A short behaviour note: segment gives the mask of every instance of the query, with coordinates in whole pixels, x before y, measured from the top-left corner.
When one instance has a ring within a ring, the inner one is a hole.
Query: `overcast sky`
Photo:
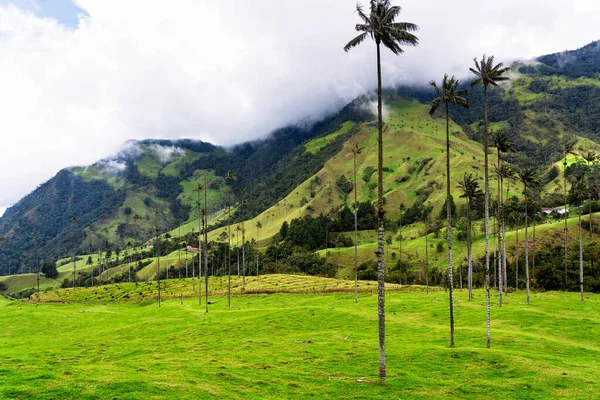
[[[354,24],[358,22],[354,0],[181,0],[173,1],[143,0],[0,0],[0,125],[2,153],[0,160],[0,212],[66,166],[89,164],[111,154],[127,139],[188,137],[228,145],[259,137],[280,126],[321,117],[376,86],[375,45],[369,41],[347,54],[341,48],[355,35]],[[465,77],[474,57],[489,53],[504,62],[575,48],[598,39],[599,0],[506,0],[498,2],[475,0],[393,1],[404,7],[400,20],[418,23],[420,44],[399,57],[383,52],[383,79],[386,84],[410,83],[424,84],[433,79],[439,80],[445,72]]]

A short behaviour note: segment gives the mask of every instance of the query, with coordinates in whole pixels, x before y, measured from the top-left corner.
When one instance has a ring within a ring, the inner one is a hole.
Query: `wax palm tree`
[[[228,196],[229,196],[228,201],[228,308],[230,311],[231,301],[231,228],[231,191]],[[233,184],[238,180],[233,171],[228,170],[226,179]]]
[[[506,198],[501,199],[502,201],[502,212],[501,216],[502,222],[502,238],[503,236],[502,245],[502,267],[504,287],[504,293],[507,294],[508,292],[508,285],[507,262],[506,239],[506,225],[507,213],[505,205],[506,200],[508,200],[509,188],[507,186],[506,194]],[[514,176],[514,171],[509,164],[504,163],[499,167],[500,181],[500,185],[503,186],[505,180],[512,180]]]
[[[567,209],[568,206],[567,201],[566,175],[567,161],[567,154],[575,155],[574,150],[575,145],[577,141],[576,138],[571,137],[567,138],[563,144],[563,153],[564,157],[563,162],[563,188],[564,202],[565,206],[563,216],[564,214],[564,255],[563,262],[564,266],[565,288],[567,287],[568,283],[567,256],[568,234],[568,225],[567,220],[568,216]]]
[[[256,250],[256,272],[257,278],[259,275],[259,249],[260,231],[262,227],[262,225],[260,221],[257,221],[256,225],[257,231]]]
[[[494,64],[494,56],[487,57],[484,55],[480,61],[474,58],[475,68],[470,68],[470,70],[476,77],[470,86],[482,85],[484,89],[484,187],[484,209],[485,243],[486,281],[486,347],[490,347],[491,334],[490,297],[489,258],[490,260],[489,245],[489,184],[488,161],[488,90],[489,86],[497,86],[498,82],[510,79],[504,75],[510,68],[503,68],[503,63]]]
[[[36,273],[37,289],[37,297],[38,303],[40,300],[40,273],[38,257],[38,240],[39,234],[36,230],[32,235],[34,239],[35,251],[35,269]]]
[[[589,191],[587,186],[582,182],[577,182],[573,184],[571,190],[572,202],[580,207],[584,200],[587,196]],[[582,211],[580,208],[579,213],[579,250],[580,282],[580,291],[581,301],[585,300],[584,299],[584,293],[583,270],[583,251],[582,232],[582,228],[581,217]]]
[[[358,147],[358,143],[354,143],[352,150],[353,155],[354,175],[354,240],[354,248],[355,290],[355,302],[358,303],[358,257],[357,248],[358,244],[357,213],[358,206],[357,203],[357,156],[362,153],[362,149]]]
[[[356,24],[355,28],[360,34],[347,43],[344,48],[346,52],[362,43],[368,37],[375,41],[377,54],[378,104],[378,248],[377,252],[378,264],[378,315],[380,355],[379,359],[379,380],[383,385],[386,381],[385,346],[385,314],[384,281],[384,246],[383,159],[383,128],[382,105],[382,87],[380,45],[387,48],[396,55],[403,53],[402,45],[409,46],[416,46],[419,40],[412,32],[418,31],[418,26],[412,23],[402,22],[395,22],[401,11],[401,6],[392,6],[389,0],[370,0],[370,15],[365,14],[361,5],[356,6],[357,12],[363,23]]]
[[[586,162],[588,167],[587,176],[587,183],[588,205],[589,221],[589,225],[590,239],[592,236],[593,231],[592,228],[592,214],[591,203],[592,195],[591,172],[591,163],[595,161],[597,157],[596,153],[592,151],[587,152],[580,155]]]
[[[502,306],[502,293],[505,281],[506,274],[505,267],[501,263],[506,256],[503,250],[504,236],[504,231],[503,227],[504,223],[502,204],[503,206],[503,193],[502,189],[503,183],[503,176],[502,171],[504,166],[503,161],[503,154],[514,150],[515,146],[512,135],[508,130],[503,128],[496,131],[494,135],[494,145],[497,150],[497,169],[496,167],[498,186],[498,208],[497,212],[498,226],[497,234],[498,240],[498,256],[499,293],[499,305]]]
[[[472,291],[473,284],[472,283],[473,270],[472,265],[472,234],[471,213],[472,215],[471,206],[473,201],[483,196],[483,192],[479,186],[478,180],[470,173],[465,173],[461,182],[459,182],[458,187],[462,190],[463,194],[459,198],[465,198],[467,202],[467,236],[468,282],[468,297],[470,301],[473,298]]]
[[[76,265],[75,248],[73,251],[73,259],[72,257],[73,263],[73,291],[75,294],[76,276]],[[77,221],[77,219],[76,217],[72,217],[71,220],[72,226],[74,227]]]
[[[462,96],[467,94],[468,90],[462,90],[458,89],[459,81],[453,77],[448,78],[448,75],[444,75],[440,88],[433,80],[430,84],[438,97],[433,100],[429,113],[430,115],[434,114],[440,105],[444,105],[446,121],[446,196],[447,218],[448,261],[449,298],[450,310],[450,346],[454,346],[454,312],[453,289],[453,270],[452,247],[452,222],[451,205],[450,182],[450,145],[449,122],[449,107],[452,105],[469,109],[469,101]]]
[[[528,192],[528,186],[530,189],[532,185],[537,184],[537,175],[536,170],[530,167],[525,167],[520,169],[518,173],[518,178],[524,186],[525,222],[525,262],[526,284],[526,294],[527,304],[530,305],[530,284],[529,267],[528,222],[528,205],[529,201]]]

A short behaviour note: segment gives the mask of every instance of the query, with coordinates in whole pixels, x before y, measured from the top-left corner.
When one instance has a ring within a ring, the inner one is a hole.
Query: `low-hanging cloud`
[[[0,3],[0,88],[0,100],[3,155],[0,159],[0,208],[17,200],[65,166],[87,164],[117,152],[125,139],[190,137],[225,145],[256,139],[283,125],[317,119],[376,86],[375,47],[370,41],[344,54],[342,48],[356,33],[353,28],[358,21],[354,1],[334,0],[273,1],[269,0],[179,0],[175,2],[94,0],[75,0],[82,11],[77,28],[64,27],[53,19],[40,18],[9,3]],[[574,0],[567,6],[557,0],[510,0],[494,3],[477,0],[414,2],[399,2],[404,8],[400,19],[419,24],[420,45],[397,57],[383,50],[382,69],[385,85],[422,84],[448,73],[465,77],[474,57],[492,53],[502,61],[576,48],[596,39],[600,4],[595,0]]]

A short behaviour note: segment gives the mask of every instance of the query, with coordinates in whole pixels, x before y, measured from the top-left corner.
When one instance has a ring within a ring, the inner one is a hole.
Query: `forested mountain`
[[[278,234],[282,222],[309,215],[329,214],[351,204],[352,161],[351,146],[359,142],[363,155],[358,168],[359,201],[366,203],[374,201],[372,176],[376,169],[371,157],[375,149],[373,116],[368,110],[369,96],[364,96],[349,104],[337,113],[310,127],[286,127],[273,132],[267,139],[238,145],[228,149],[194,140],[149,140],[127,143],[119,154],[89,166],[65,169],[10,208],[0,220],[0,236],[7,238],[0,246],[0,274],[28,271],[37,248],[42,259],[54,259],[76,253],[87,253],[108,241],[116,248],[124,248],[129,242],[140,243],[151,237],[156,229],[164,233],[180,226],[191,227],[198,214],[195,188],[206,181],[209,189],[209,212],[214,229],[222,223],[230,192],[236,206],[232,220],[264,224],[263,239]],[[595,42],[578,50],[544,56],[534,62],[513,64],[509,82],[491,91],[489,116],[492,130],[504,127],[515,135],[516,151],[508,154],[505,160],[516,166],[535,166],[550,188],[557,177],[551,168],[563,155],[564,145],[575,136],[579,139],[574,150],[594,147],[600,140],[600,42]],[[429,87],[400,87],[385,92],[385,101],[390,113],[386,118],[386,136],[390,147],[384,163],[386,175],[386,200],[389,218],[398,219],[401,206],[416,212],[413,206],[427,204],[438,212],[444,202],[439,186],[442,178],[442,122],[438,115],[431,119],[426,112],[434,94]],[[471,88],[466,79],[462,85],[469,90],[470,110],[451,109],[454,160],[460,166],[452,172],[455,180],[467,171],[481,177],[483,91]],[[234,171],[238,179],[233,185],[225,179],[229,170]]]

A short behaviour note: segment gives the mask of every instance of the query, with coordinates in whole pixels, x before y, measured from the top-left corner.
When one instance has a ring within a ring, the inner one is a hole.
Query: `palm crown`
[[[344,49],[346,52],[364,41],[369,36],[375,41],[378,46],[381,43],[395,54],[403,53],[402,45],[416,46],[418,43],[418,38],[411,33],[418,30],[418,26],[412,23],[402,22],[394,22],[401,11],[401,7],[391,5],[389,0],[370,0],[370,14],[366,15],[361,5],[357,4],[357,12],[363,23],[356,24],[355,28],[360,34],[345,45]]]
[[[429,112],[432,116],[438,108],[443,102],[446,106],[453,105],[458,105],[469,109],[469,100],[461,96],[468,94],[468,91],[463,89],[458,89],[459,81],[452,76],[450,79],[446,73],[439,88],[433,80],[430,84],[434,89],[436,93],[439,97],[435,98],[432,102],[431,108]]]
[[[484,54],[480,62],[474,58],[475,68],[470,68],[470,71],[477,77],[471,84],[472,87],[481,84],[486,88],[490,85],[497,86],[497,82],[509,80],[509,77],[503,76],[510,68],[503,68],[503,63],[499,63],[494,66],[494,56],[487,57]]]

